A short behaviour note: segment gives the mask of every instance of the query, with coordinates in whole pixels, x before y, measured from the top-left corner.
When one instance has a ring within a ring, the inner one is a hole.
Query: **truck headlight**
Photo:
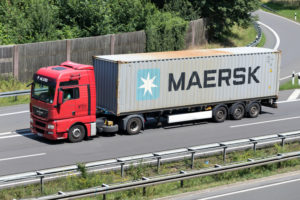
[[[53,132],[49,132],[47,133],[53,135]]]
[[[48,129],[54,129],[54,125],[52,124],[48,124]]]
[[[30,116],[30,123],[33,123],[33,120]]]

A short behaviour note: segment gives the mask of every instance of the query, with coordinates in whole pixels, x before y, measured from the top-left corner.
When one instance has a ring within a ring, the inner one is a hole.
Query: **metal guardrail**
[[[260,6],[275,13],[277,13],[277,11],[264,4],[263,4]]]
[[[15,96],[26,95],[30,94],[31,90],[20,90],[18,91],[14,91],[4,92],[0,93],[0,98]]]
[[[257,35],[256,36],[255,40],[246,46],[249,47],[254,47],[258,45],[261,40],[262,36],[262,31],[260,25],[256,22],[254,20],[253,24],[256,30]]]
[[[146,196],[146,187],[160,184],[165,183],[179,181],[182,188],[184,184],[183,180],[194,178],[222,173],[254,167],[280,162],[297,158],[300,158],[300,152],[290,152],[292,153],[280,154],[268,158],[255,160],[249,158],[248,162],[237,163],[228,165],[216,165],[214,167],[198,170],[185,171],[181,171],[176,174],[170,174],[165,176],[149,177],[141,177],[141,179],[112,185],[103,184],[99,187],[95,187],[81,190],[69,192],[65,192],[59,191],[58,194],[35,198],[27,199],[30,200],[40,200],[73,199],[92,196],[99,195],[103,194],[105,199],[105,195],[109,193],[118,192],[133,189],[139,188],[143,188],[143,195]]]
[[[116,170],[121,170],[121,175],[123,175],[126,167],[142,164],[150,164],[157,165],[157,170],[159,171],[161,163],[171,161],[186,159],[191,159],[191,169],[193,169],[195,157],[200,157],[217,154],[222,154],[224,163],[226,162],[226,153],[239,150],[252,149],[256,152],[256,149],[265,146],[269,146],[279,142],[283,147],[286,141],[295,141],[300,140],[300,131],[296,131],[276,134],[245,139],[211,144],[178,149],[131,156],[94,162],[86,163],[85,165],[88,172]],[[78,165],[70,165],[70,166],[41,170],[37,171],[5,176],[0,177],[0,188],[4,188],[13,187],[17,185],[22,185],[40,182],[42,187],[44,181],[56,179],[78,173]]]

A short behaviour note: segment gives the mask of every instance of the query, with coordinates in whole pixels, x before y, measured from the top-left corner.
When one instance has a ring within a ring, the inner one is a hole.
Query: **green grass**
[[[247,28],[243,28],[236,25],[232,27],[232,34],[226,38],[226,40],[220,43],[209,43],[205,45],[199,47],[197,48],[206,49],[216,48],[233,47],[238,47],[245,46],[249,44],[255,40],[257,34],[255,29],[253,25],[251,23]]]
[[[265,35],[266,34],[262,33],[262,37],[260,41],[257,46],[258,47],[263,47],[265,45],[266,39]]]
[[[295,89],[300,88],[300,85],[298,85],[298,81],[295,77],[295,83],[293,86],[292,81],[292,80],[289,81],[281,85],[280,86],[279,90],[284,90]]]
[[[269,1],[264,4],[266,5],[276,11],[277,11],[276,14],[277,14],[290,19],[294,21],[295,21],[294,19],[295,11],[297,14],[297,22],[300,22],[300,4],[296,5],[291,4],[293,3],[288,3],[288,0],[286,3],[278,2]],[[264,10],[269,12],[271,11],[264,8],[261,8]]]
[[[157,185],[158,186],[147,187],[147,197],[142,197],[142,189],[138,189],[115,193],[109,194],[106,199],[151,199],[164,196],[172,195],[184,192],[198,190],[247,180],[262,177],[294,170],[300,170],[300,159],[294,159],[294,160],[283,162],[280,164],[274,164],[242,170],[225,173],[217,175],[207,176],[184,181],[185,188],[181,188],[179,182]],[[190,159],[185,159],[187,160],[167,163],[163,163],[158,174],[156,170],[156,166],[146,165],[140,165],[136,167],[132,166],[125,170],[124,178],[120,176],[120,171],[101,172],[97,172],[86,174],[82,165],[80,166],[80,170],[83,176],[77,176],[70,174],[70,176],[53,181],[46,182],[44,185],[44,195],[54,194],[61,190],[65,192],[99,186],[104,183],[109,185],[122,182],[137,180],[144,176],[149,177],[173,173],[177,173],[181,170],[187,171],[190,170]],[[227,162],[238,162],[247,161],[248,158],[262,158],[281,153],[300,150],[300,142],[294,142],[296,143],[286,144],[284,148],[278,145],[264,149],[260,149],[255,152],[252,150],[229,153],[227,156]],[[16,198],[23,198],[36,197],[40,196],[40,188],[39,184],[31,184],[33,185],[20,186],[9,189],[0,190],[0,200],[6,200]],[[199,158],[195,159],[195,169],[201,169],[213,166],[215,164],[223,164],[221,155],[209,157]],[[88,198],[83,199],[91,199],[100,198],[99,195],[98,197]]]
[[[12,77],[10,76],[0,76],[0,93],[3,92],[14,91],[19,90],[23,90],[30,89],[30,87],[25,87],[27,86],[29,82],[27,83],[25,83],[18,81]],[[22,96],[14,97],[0,98],[0,107],[2,106],[6,106],[18,104],[22,104],[29,103],[30,100],[29,95],[24,95]]]

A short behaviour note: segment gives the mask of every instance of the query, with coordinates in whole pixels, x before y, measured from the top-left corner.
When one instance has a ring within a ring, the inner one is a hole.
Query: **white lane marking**
[[[32,133],[26,133],[24,134],[17,134],[13,135],[5,136],[0,137],[0,140],[3,139],[11,138],[24,136],[35,135]]]
[[[276,183],[266,185],[262,186],[255,187],[247,189],[237,191],[233,192],[231,192],[223,194],[212,196],[199,199],[197,200],[209,200],[218,198],[223,197],[224,197],[237,194],[241,193],[245,193],[246,192],[258,190],[271,187],[277,186],[289,183],[297,182],[300,181],[300,179],[294,179],[292,180],[284,181]]]
[[[287,100],[288,101],[296,100],[300,94],[300,89],[295,89],[293,93],[291,94]]]
[[[22,111],[10,113],[0,114],[0,117],[5,116],[12,115],[25,113],[29,112],[27,109],[26,111]]]
[[[46,155],[46,153],[41,153],[37,154],[33,154],[29,155],[19,156],[14,157],[4,158],[0,159],[0,162],[3,161],[11,160],[24,158],[33,157]]]
[[[282,121],[290,120],[295,119],[299,119],[300,117],[300,116],[295,116],[297,117],[293,117],[278,119],[274,120],[264,121],[252,123],[238,125],[230,126],[230,128],[234,128],[248,126],[262,124],[275,122]]]
[[[259,21],[256,23],[263,25],[264,26],[272,32],[276,39],[276,43],[273,49],[277,50],[279,46],[280,42],[280,39],[278,35],[275,30],[272,29],[272,28],[265,24]]]
[[[284,101],[280,101],[276,102],[277,104],[286,103],[296,102],[300,101],[300,99],[297,99],[293,100],[289,100],[291,101],[286,100]]]

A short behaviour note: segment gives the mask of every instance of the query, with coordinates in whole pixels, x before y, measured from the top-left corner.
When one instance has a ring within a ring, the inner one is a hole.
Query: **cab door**
[[[59,89],[63,91],[63,103],[59,108],[59,114],[61,119],[72,118],[76,117],[76,105],[79,98],[79,87],[77,86],[75,87],[62,87]]]
[[[78,88],[80,89],[78,90],[80,98],[76,101],[76,109],[75,107],[76,115],[77,117],[88,116],[89,114],[88,109],[89,111],[89,97],[90,99],[88,92],[88,86],[86,85],[80,85]]]

